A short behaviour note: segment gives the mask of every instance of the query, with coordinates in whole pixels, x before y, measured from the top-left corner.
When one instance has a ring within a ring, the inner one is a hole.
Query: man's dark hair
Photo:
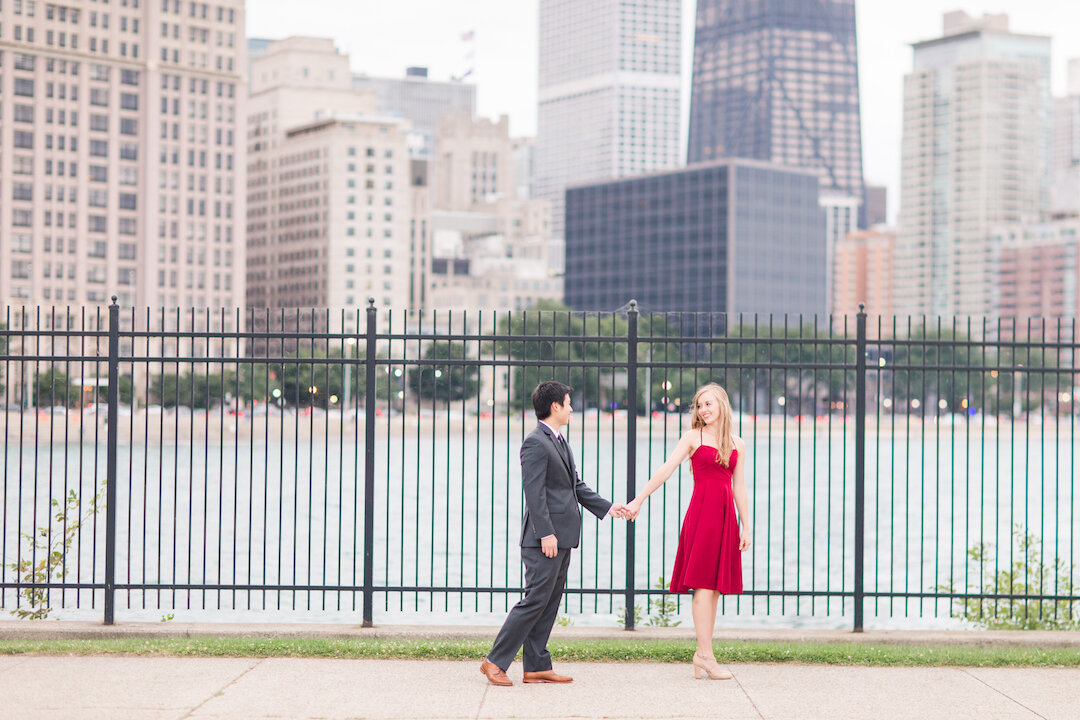
[[[547,419],[551,413],[551,407],[553,403],[564,403],[567,395],[573,393],[573,388],[558,381],[545,381],[538,384],[531,395],[533,405],[537,418],[541,420]]]

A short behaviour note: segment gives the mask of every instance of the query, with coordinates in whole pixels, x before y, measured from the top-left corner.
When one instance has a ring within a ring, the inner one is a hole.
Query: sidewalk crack
[[[765,717],[749,694],[747,690],[739,680],[736,674],[732,671],[732,679],[743,693],[761,720],[765,720]]]
[[[1044,720],[1048,720],[1045,716],[1032,709],[1006,693],[991,685],[981,678],[973,674],[967,668],[958,668],[963,672],[970,677],[1012,702],[1031,713],[1036,717]]]
[[[11,664],[4,668],[0,669],[0,672],[10,671],[12,669],[26,663],[27,659],[25,657]]]
[[[257,662],[246,669],[200,703],[189,711],[189,712],[182,716],[180,720],[184,720],[189,718],[211,700],[223,694],[229,688],[234,685],[245,676],[264,662],[265,658],[260,658]]]
[[[486,700],[486,696],[491,687],[490,683],[487,682],[485,677],[485,684],[484,691],[481,698],[476,715],[474,720],[479,720],[480,715],[481,715],[484,703]]]

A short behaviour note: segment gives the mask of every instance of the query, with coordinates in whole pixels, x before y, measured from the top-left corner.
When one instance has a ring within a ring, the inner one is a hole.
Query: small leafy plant
[[[1044,561],[1039,551],[1037,537],[1026,532],[1021,524],[1013,528],[1014,562],[999,570],[993,555],[993,544],[980,542],[967,550],[969,564],[977,580],[968,586],[966,593],[972,595],[1066,596],[1076,598],[1078,589],[1070,579],[1076,576],[1075,568],[1056,556],[1051,563]],[[1080,630],[1080,600],[1060,599],[1004,599],[977,597],[960,597],[953,600],[953,614],[983,629],[1054,630]],[[954,584],[937,586],[939,591],[957,593]]]
[[[661,595],[648,601],[646,605],[649,619],[645,624],[654,627],[676,627],[682,623],[674,618],[678,607],[678,602],[669,596]],[[636,603],[633,610],[634,627],[642,625],[642,608]],[[617,614],[617,621],[620,626],[625,627],[625,609],[621,605]],[[665,590],[668,586],[662,574],[653,589]]]
[[[649,603],[650,607],[649,619],[646,625],[658,627],[676,627],[682,623],[674,618],[678,607],[678,601],[667,595],[662,595],[651,599]],[[661,574],[655,587],[657,589],[667,589],[665,579]]]
[[[75,490],[70,490],[63,505],[54,497],[50,503],[59,532],[52,532],[46,527],[38,527],[31,533],[20,533],[29,544],[20,560],[8,564],[22,583],[38,585],[58,581],[63,582],[69,575],[69,555],[82,523],[98,513],[104,505],[103,492],[96,495],[83,517],[79,515],[80,504],[79,497]],[[22,619],[38,620],[47,618],[52,611],[49,601],[49,588],[37,587],[27,587],[19,591],[26,603],[11,610],[11,614]]]

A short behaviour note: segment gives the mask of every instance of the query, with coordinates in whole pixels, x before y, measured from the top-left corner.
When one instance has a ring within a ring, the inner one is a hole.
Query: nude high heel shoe
[[[732,678],[732,673],[722,669],[715,660],[710,660],[696,653],[693,655],[693,663],[695,679],[701,679],[703,671],[708,678],[716,680],[724,680]]]

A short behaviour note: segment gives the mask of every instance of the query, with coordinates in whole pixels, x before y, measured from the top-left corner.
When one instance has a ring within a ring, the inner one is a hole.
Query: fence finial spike
[[[368,297],[367,300],[370,308],[374,308],[375,304],[375,298],[373,297]]]
[[[865,303],[859,303],[859,312],[861,313],[865,312]]]
[[[117,295],[113,295],[111,299],[112,299],[112,304],[115,305],[116,305],[118,300],[118,296]]]
[[[636,311],[637,309],[638,304],[636,300],[637,299],[631,299],[629,302],[629,307],[631,311]]]

